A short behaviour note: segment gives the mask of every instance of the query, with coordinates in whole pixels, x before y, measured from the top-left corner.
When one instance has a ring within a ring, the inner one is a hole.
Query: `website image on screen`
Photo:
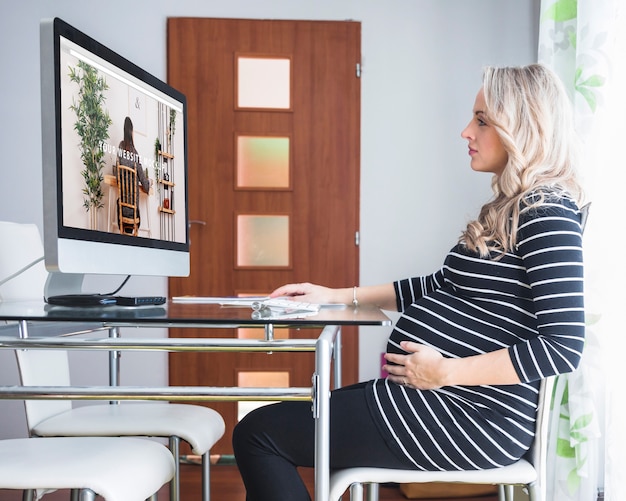
[[[63,206],[62,212],[63,226],[158,240],[184,243],[186,239],[186,221],[185,150],[183,104],[170,96],[112,65],[68,40],[61,37],[60,59],[62,174]]]

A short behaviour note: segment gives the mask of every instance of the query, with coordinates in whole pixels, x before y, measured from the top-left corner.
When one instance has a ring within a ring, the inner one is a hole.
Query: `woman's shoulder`
[[[581,220],[581,211],[577,202],[568,192],[557,187],[543,187],[529,192],[523,199],[520,209],[520,226],[533,220],[539,219],[556,222],[561,221],[564,223],[568,221],[580,224]]]
[[[557,187],[548,186],[535,189],[527,193],[523,198],[520,209],[521,213],[528,212],[538,215],[546,213],[550,214],[556,212],[560,213],[564,212],[569,212],[578,213],[580,209],[576,200],[566,191]]]

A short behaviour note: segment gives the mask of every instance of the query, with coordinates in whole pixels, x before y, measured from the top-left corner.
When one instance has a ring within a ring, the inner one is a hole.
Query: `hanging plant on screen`
[[[172,139],[175,133],[176,125],[176,115],[177,113],[175,109],[170,109],[169,116],[168,142],[168,146],[170,149],[170,154],[171,152],[171,145]]]
[[[76,114],[76,121],[74,127],[80,138],[80,155],[85,169],[81,172],[85,182],[85,186],[82,191],[86,198],[83,204],[87,212],[91,212],[91,227],[95,229],[97,225],[96,214],[98,209],[103,207],[103,199],[104,195],[102,187],[103,177],[102,171],[105,165],[105,154],[102,145],[109,137],[108,129],[112,122],[107,110],[103,107],[105,100],[104,91],[108,90],[108,85],[104,77],[98,75],[98,70],[83,61],[79,61],[77,67],[70,67],[69,79],[79,85],[79,92],[70,108]]]

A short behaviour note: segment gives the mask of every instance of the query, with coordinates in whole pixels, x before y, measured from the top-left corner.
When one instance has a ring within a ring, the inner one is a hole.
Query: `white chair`
[[[34,436],[139,436],[168,438],[171,451],[175,459],[176,470],[170,486],[170,501],[180,501],[179,446],[181,439],[189,443],[194,453],[202,456],[202,501],[210,501],[210,449],[224,434],[225,424],[221,415],[214,410],[200,405],[157,403],[98,404],[74,408],[70,400],[26,400],[25,405],[29,431]],[[0,279],[11,276],[42,256],[44,252],[38,230],[35,225],[0,222]],[[32,386],[70,385],[68,354],[60,350],[16,350],[22,385]],[[43,264],[39,262],[26,271],[0,286],[0,300],[11,300],[42,299],[47,274]]]
[[[422,471],[368,467],[349,468],[332,472],[330,478],[330,501],[340,500],[344,492],[350,487],[350,500],[363,499],[363,485],[367,486],[367,501],[378,500],[378,483],[416,483],[435,482],[481,484],[492,484],[501,486],[500,495],[508,501],[513,500],[513,486],[522,485],[528,489],[530,501],[546,501],[546,483],[547,439],[550,410],[550,401],[555,378],[551,377],[542,381],[540,386],[535,435],[533,445],[524,458],[511,465],[493,469],[464,471]]]
[[[223,436],[225,427],[223,417],[212,409],[198,405],[153,403],[96,404],[73,408],[71,400],[25,400],[26,418],[31,435],[39,437],[75,437],[118,436],[167,437],[172,454],[176,460],[174,477],[171,482],[170,495],[172,500],[180,499],[179,445],[181,439],[189,443],[194,453],[202,456],[202,500],[210,500],[210,449]],[[15,350],[17,357],[22,386],[70,386],[69,363],[66,350]]]
[[[38,491],[38,498],[53,490],[68,489],[80,492],[79,501],[93,501],[98,494],[108,501],[138,501],[147,499],[156,500],[158,490],[170,480],[174,473],[174,460],[167,448],[153,441],[135,438],[65,437],[61,438],[24,438],[0,440],[0,489],[10,489],[23,490],[31,495],[34,489]]]
[[[179,453],[180,438],[189,443],[194,453],[202,456],[202,498],[206,501],[210,500],[210,448],[224,435],[225,425],[223,419],[216,411],[199,405],[156,403],[97,404],[73,408],[70,400],[25,400],[27,422],[31,435],[40,437],[113,436],[132,436],[167,437],[172,454],[176,460],[176,469],[171,485],[171,500],[180,500]],[[22,386],[70,386],[68,353],[62,350],[15,350],[17,357]]]

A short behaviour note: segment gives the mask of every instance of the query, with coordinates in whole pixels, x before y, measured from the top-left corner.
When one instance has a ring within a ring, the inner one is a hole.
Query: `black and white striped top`
[[[579,209],[570,199],[551,197],[538,207],[523,211],[520,217],[516,250],[499,260],[479,258],[460,245],[455,246],[446,257],[443,267],[432,275],[395,282],[398,309],[402,314],[389,338],[387,351],[401,354],[400,341],[409,340],[434,347],[447,357],[465,357],[507,348],[522,383],[517,385],[452,386],[426,391],[408,389],[381,378],[371,382],[367,400],[380,429],[394,448],[411,461],[416,469],[435,470],[480,469],[509,464],[521,457],[530,445],[533,437],[539,382],[541,378],[574,370],[579,363],[584,343],[584,312],[582,242]]]

